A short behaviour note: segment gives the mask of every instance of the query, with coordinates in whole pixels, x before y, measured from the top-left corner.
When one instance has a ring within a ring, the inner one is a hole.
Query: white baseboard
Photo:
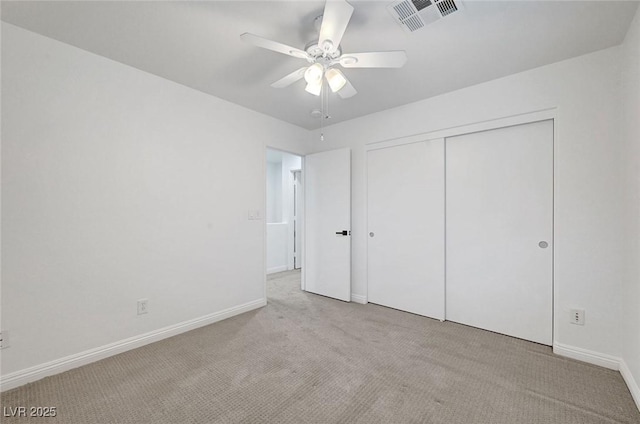
[[[619,370],[621,358],[589,350],[555,342],[553,345],[553,352],[558,355],[574,359],[603,367],[614,370]]]
[[[0,377],[0,391],[4,391],[56,374],[75,368],[127,351],[207,325],[259,308],[266,305],[266,299],[260,299],[197,318],[163,328],[106,345],[15,372]]]
[[[352,292],[351,297],[351,301],[355,303],[363,304],[367,304],[367,297],[362,295],[354,294]]]
[[[270,268],[269,267],[266,271],[267,274],[270,274],[280,272],[287,271],[288,269],[287,265],[281,265],[283,266],[279,266]]]
[[[640,387],[638,383],[635,379],[623,358],[620,362],[619,370],[629,389],[638,409],[640,410]]]
[[[638,384],[623,358],[616,357],[609,355],[559,343],[553,343],[553,352],[556,354],[614,370],[619,371],[623,378],[634,400],[639,411],[640,409],[640,388]]]

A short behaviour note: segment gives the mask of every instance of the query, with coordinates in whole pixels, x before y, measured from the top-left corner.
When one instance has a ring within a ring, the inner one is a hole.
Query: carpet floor
[[[620,374],[614,371],[556,356],[545,346],[449,322],[442,322],[378,306],[347,303],[299,291],[299,271],[271,275],[268,282],[268,305],[260,309],[2,393],[3,411],[20,406],[56,406],[56,418],[2,418],[3,423],[218,423],[320,423],[567,424],[640,423],[640,415]]]

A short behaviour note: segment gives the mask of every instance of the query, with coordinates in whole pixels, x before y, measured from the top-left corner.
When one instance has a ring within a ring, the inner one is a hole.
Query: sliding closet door
[[[422,142],[369,151],[367,155],[368,190],[368,301],[374,303],[438,319],[444,319],[444,139]]]
[[[549,345],[552,345],[552,250],[553,166],[553,121],[539,122],[448,138],[446,142],[446,214],[446,255],[447,259],[446,310],[447,320],[453,321]]]

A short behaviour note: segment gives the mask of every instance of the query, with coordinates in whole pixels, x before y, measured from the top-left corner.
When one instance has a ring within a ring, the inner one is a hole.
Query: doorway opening
[[[266,158],[266,269],[268,286],[278,281],[283,281],[283,276],[288,281],[297,280],[297,287],[301,288],[302,250],[303,186],[302,157],[297,155],[267,147]]]

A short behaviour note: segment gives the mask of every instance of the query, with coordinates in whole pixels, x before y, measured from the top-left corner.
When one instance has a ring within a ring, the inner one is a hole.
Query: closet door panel
[[[544,121],[448,138],[446,139],[446,319],[548,345],[552,345],[553,171],[553,121]]]
[[[440,139],[374,150],[367,152],[368,194],[368,301],[374,303],[438,319],[444,319],[444,140]]]

